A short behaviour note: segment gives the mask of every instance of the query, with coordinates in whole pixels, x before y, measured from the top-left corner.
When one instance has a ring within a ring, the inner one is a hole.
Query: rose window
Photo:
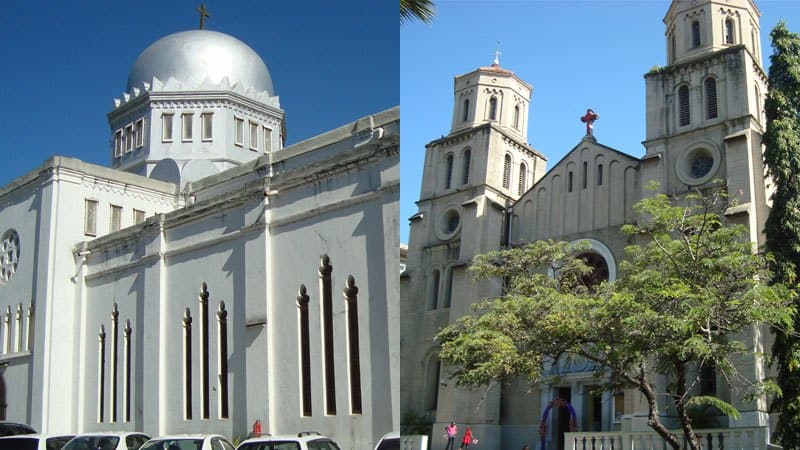
[[[20,246],[19,237],[16,231],[12,230],[8,230],[3,236],[2,242],[0,244],[0,282],[6,283],[12,278],[16,271],[18,265]]]

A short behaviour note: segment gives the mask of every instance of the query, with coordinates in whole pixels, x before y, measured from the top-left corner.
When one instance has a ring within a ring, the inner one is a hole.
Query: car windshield
[[[168,439],[157,439],[151,440],[144,444],[139,450],[201,450],[203,445],[203,439],[197,439],[187,438],[183,439],[177,438],[172,438]]]
[[[257,442],[245,443],[239,446],[236,450],[300,450],[300,446],[298,442],[292,441],[272,441],[270,442]]]
[[[46,439],[45,445],[47,450],[61,450],[64,445],[70,441],[74,436],[58,436],[56,437],[51,437]]]
[[[400,438],[387,438],[382,441],[376,450],[400,450]]]
[[[0,436],[8,436],[24,434],[33,434],[37,432],[34,429],[28,425],[8,422],[0,422]]]
[[[77,436],[67,443],[63,448],[63,450],[115,450],[118,444],[120,438],[118,436],[108,435],[86,435],[82,436]]]
[[[0,439],[0,450],[37,450],[38,446],[38,438],[33,438],[11,437],[11,438]]]
[[[341,450],[334,442],[329,439],[318,439],[307,442],[308,450]]]

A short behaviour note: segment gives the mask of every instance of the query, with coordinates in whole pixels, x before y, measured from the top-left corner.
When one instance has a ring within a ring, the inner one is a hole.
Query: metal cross
[[[493,60],[493,65],[499,66],[499,57],[501,53],[499,49],[500,45],[500,41],[497,42],[497,47],[495,53],[494,62]]]
[[[204,29],[205,23],[205,18],[211,17],[210,16],[210,15],[206,9],[204,3],[201,3],[201,6],[197,8],[197,11],[200,15],[199,29]]]

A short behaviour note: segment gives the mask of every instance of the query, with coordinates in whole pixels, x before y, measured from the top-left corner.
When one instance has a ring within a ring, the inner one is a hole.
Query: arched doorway
[[[542,414],[542,419],[539,425],[540,445],[540,450],[546,450],[546,441],[548,425],[548,416],[552,408],[557,408],[558,419],[555,440],[556,440],[558,449],[564,449],[564,432],[567,431],[573,432],[577,431],[577,419],[575,411],[569,401],[563,397],[570,396],[569,388],[559,389],[559,396],[550,402],[544,410]]]

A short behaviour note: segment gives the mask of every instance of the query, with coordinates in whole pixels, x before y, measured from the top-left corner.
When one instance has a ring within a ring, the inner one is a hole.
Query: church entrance
[[[571,399],[571,388],[567,387],[560,387],[556,389],[556,398],[547,405],[542,414],[542,420],[539,426],[539,433],[541,440],[539,450],[565,450],[565,438],[564,433],[572,431],[577,431],[577,423],[576,412],[570,403]]]
[[[556,449],[561,450],[565,448],[564,432],[565,433],[570,431],[571,409],[564,407],[559,407],[554,415],[554,419],[556,422],[554,429],[556,434],[555,439],[557,443]],[[567,403],[571,402],[571,388],[567,387],[560,387],[558,390],[558,398],[564,399]]]

